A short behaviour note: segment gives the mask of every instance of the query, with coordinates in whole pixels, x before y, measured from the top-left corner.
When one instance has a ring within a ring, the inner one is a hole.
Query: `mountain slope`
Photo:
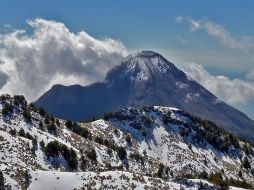
[[[128,106],[132,106],[136,107],[140,106],[149,105],[172,106],[200,116],[205,119],[213,121],[225,129],[248,139],[253,140],[254,132],[254,122],[243,113],[228,105],[223,102],[188,76],[159,54],[149,51],[134,54],[125,58],[122,63],[111,70],[108,74],[104,83],[96,83],[88,86],[84,86],[75,85],[71,86],[55,85],[34,103],[39,107],[43,107],[50,113],[60,118],[76,120],[83,120],[101,116],[105,112],[112,111],[116,111],[121,108]]]
[[[210,183],[211,182],[220,184],[224,183],[250,187],[247,183],[253,184],[254,178],[253,172],[254,156],[254,147],[247,142],[243,141],[216,127],[213,123],[199,119],[175,108],[156,106],[151,106],[140,108],[126,108],[114,113],[108,113],[104,115],[104,119],[86,123],[74,123],[70,121],[59,120],[36,108],[32,105],[27,105],[25,100],[19,96],[12,98],[8,96],[0,96],[0,148],[1,152],[0,163],[0,170],[4,174],[6,189],[52,189],[65,187],[67,189],[111,188],[130,189],[178,189],[182,187],[186,189],[198,189],[202,188],[219,189],[219,187]],[[195,178],[204,178],[205,180]]]

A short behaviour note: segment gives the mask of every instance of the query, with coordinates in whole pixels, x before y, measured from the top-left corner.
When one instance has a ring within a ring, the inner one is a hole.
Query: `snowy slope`
[[[155,159],[168,166],[178,175],[188,172],[192,173],[198,173],[204,171],[209,173],[219,171],[223,168],[226,177],[239,178],[238,173],[241,168],[241,158],[248,156],[239,148],[229,145],[228,150],[224,152],[219,150],[213,146],[197,133],[194,126],[199,125],[192,122],[193,118],[185,113],[173,108],[161,107],[155,106],[153,107],[146,107],[143,109],[130,108],[124,109],[117,113],[109,119],[110,124],[116,126],[123,131],[132,135],[137,141],[137,146],[135,151],[137,151],[141,154],[145,151],[147,156]],[[245,177],[252,181],[254,180],[253,175],[249,174],[245,176]],[[165,116],[171,119],[170,123],[165,123]],[[252,156],[248,159],[253,163],[253,158]]]
[[[29,189],[44,190],[66,189],[66,190],[83,187],[85,190],[90,188],[95,189],[164,189],[177,190],[181,189],[192,190],[198,189],[201,182],[206,189],[216,189],[212,184],[202,180],[184,180],[181,182],[167,181],[157,178],[153,178],[132,173],[123,171],[110,171],[97,173],[93,172],[82,172],[78,173],[68,172],[60,172],[38,171],[32,171],[32,181]],[[230,187],[231,190],[240,190],[242,188]]]
[[[138,108],[129,107],[114,113],[106,113],[104,118],[92,122],[76,123],[77,128],[70,128],[66,121],[57,119],[26,103],[23,99],[17,103],[17,98],[6,96],[0,96],[0,169],[4,174],[6,188],[13,189],[83,189],[91,188],[122,189],[126,188],[143,189],[180,189],[180,186],[186,189],[199,189],[201,179],[186,179],[195,178],[202,172],[210,173],[222,173],[223,179],[243,180],[249,183],[254,183],[253,168],[243,167],[243,160],[247,159],[251,167],[254,163],[253,148],[250,144],[231,136],[226,132],[207,127],[208,124],[176,108],[153,106]],[[74,151],[77,156],[77,165],[73,170],[63,152],[57,155],[47,155],[45,147],[54,140]],[[210,133],[215,135],[219,143],[214,143],[208,138]],[[7,113],[3,111],[7,105],[12,105],[13,109]],[[120,149],[125,150],[127,154],[124,158],[120,158]],[[89,157],[91,150],[95,151],[96,159]],[[203,180],[203,183],[216,189],[217,187]],[[24,114],[25,110],[31,114],[31,120]],[[161,176],[158,176],[158,169],[163,166]],[[55,133],[50,130],[51,125],[55,126]],[[85,129],[86,135],[80,133],[81,129]],[[21,128],[26,135],[20,135]],[[44,148],[40,145],[43,140]]]

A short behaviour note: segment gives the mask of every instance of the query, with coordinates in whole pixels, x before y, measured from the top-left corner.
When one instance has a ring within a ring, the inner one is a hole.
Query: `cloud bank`
[[[194,63],[187,63],[184,67],[184,71],[191,76],[191,77],[217,96],[226,102],[234,105],[238,104],[242,104],[245,103],[254,98],[254,81],[252,81],[246,78],[246,80],[235,79],[231,79],[225,76],[220,75],[216,76],[209,73],[202,65]],[[253,77],[251,72],[245,77]]]
[[[28,20],[27,24],[31,27],[32,31],[18,30],[13,32],[0,35],[0,93],[21,94],[25,95],[28,100],[34,100],[48,89],[54,84],[58,83],[66,85],[75,84],[87,85],[96,81],[100,81],[104,79],[106,72],[114,66],[120,63],[122,58],[128,54],[126,47],[119,41],[107,38],[103,39],[97,39],[82,31],[78,33],[73,33],[62,23],[38,18],[34,20]]]
[[[188,73],[191,77],[224,101],[228,103],[236,106],[245,104],[250,101],[254,99],[254,70],[249,71],[243,79],[231,79],[225,76],[221,75],[216,76],[209,73],[201,64],[191,63],[187,63],[182,66],[186,73]],[[239,55],[251,57],[250,58],[253,62],[252,55],[254,49],[253,42],[253,38],[248,36],[241,36],[235,37],[227,30],[221,25],[207,19],[194,19],[190,17],[185,17],[179,16],[175,19],[177,23],[188,23],[190,28],[190,32],[202,31],[211,37],[224,46],[224,50],[226,49],[234,51],[237,57],[232,59],[236,61]],[[237,63],[241,67],[242,61],[240,57],[240,61]],[[234,64],[232,60],[232,64]]]

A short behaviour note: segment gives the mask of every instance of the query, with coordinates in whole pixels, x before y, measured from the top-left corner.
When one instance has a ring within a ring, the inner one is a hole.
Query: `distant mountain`
[[[130,107],[122,109],[118,112],[105,114],[103,119],[96,120],[92,122],[81,123],[62,120],[52,117],[43,110],[35,108],[33,104],[27,105],[26,101],[23,96],[11,97],[7,95],[1,95],[0,101],[0,189],[14,190],[25,189],[35,190],[74,189],[80,190],[87,189],[152,189],[156,190],[163,189],[178,189],[195,190],[202,189],[217,190],[226,189],[235,190],[239,188],[229,186],[236,186],[250,189],[254,182],[254,146],[219,128],[211,122],[206,121],[175,108],[156,106],[148,106],[136,108]]]
[[[77,120],[83,120],[102,116],[104,112],[116,111],[124,107],[131,106],[135,107],[147,105],[155,105],[176,107],[209,120],[213,121],[220,126],[234,133],[254,141],[254,121],[249,118],[243,113],[228,105],[219,99],[203,87],[180,70],[172,63],[159,54],[151,51],[144,51],[142,52],[133,54],[125,58],[122,63],[108,72],[105,82],[101,83],[97,83],[87,86],[72,85],[72,86],[55,85],[35,102],[38,107],[42,107],[55,116],[66,119]]]

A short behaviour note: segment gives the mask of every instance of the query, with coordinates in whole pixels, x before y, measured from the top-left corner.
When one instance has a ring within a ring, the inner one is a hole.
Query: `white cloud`
[[[227,47],[234,49],[239,49],[246,50],[253,49],[253,43],[252,45],[253,40],[252,37],[246,36],[242,36],[238,38],[232,36],[230,32],[226,30],[223,26],[214,22],[210,21],[206,19],[200,20],[194,19],[190,17],[185,17],[180,16],[176,17],[176,23],[181,23],[185,21],[189,23],[190,27],[190,30],[194,32],[195,31],[202,30],[206,32],[208,34]]]
[[[231,79],[225,76],[219,75],[221,76],[215,76],[209,73],[202,65],[194,63],[187,63],[184,67],[184,71],[191,76],[191,77],[217,96],[225,101],[225,102],[236,105],[237,104],[245,103],[250,100],[254,98],[254,82],[249,81],[245,80],[235,79]]]
[[[128,52],[125,46],[119,41],[107,38],[103,39],[97,39],[82,31],[78,33],[73,33],[62,23],[38,18],[38,19],[26,21],[31,28],[32,26],[32,31],[19,30],[9,33],[0,35],[0,77],[1,81],[0,86],[0,93],[23,94],[30,100],[34,100],[54,84],[58,83],[66,85],[75,84],[79,84],[86,85],[93,82],[103,80],[107,71],[115,65],[120,63],[121,59],[126,56]]]

